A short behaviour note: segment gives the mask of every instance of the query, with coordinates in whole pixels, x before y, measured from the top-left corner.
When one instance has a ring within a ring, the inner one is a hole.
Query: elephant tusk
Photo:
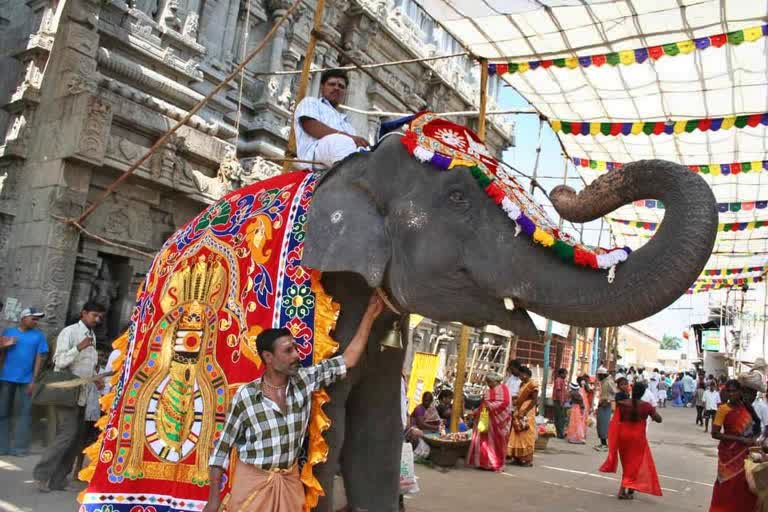
[[[513,299],[508,297],[504,299],[504,303],[505,309],[509,311],[513,311],[515,309],[515,305]]]

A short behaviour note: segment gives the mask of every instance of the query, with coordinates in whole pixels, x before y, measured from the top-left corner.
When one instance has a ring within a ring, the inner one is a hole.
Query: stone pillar
[[[70,300],[79,236],[75,229],[59,221],[54,217],[76,217],[85,207],[92,168],[103,164],[104,153],[111,123],[111,105],[95,95],[95,57],[99,38],[95,26],[101,3],[95,0],[71,0],[64,5],[55,36],[56,42],[40,88],[40,102],[36,110],[33,126],[29,127],[28,150],[23,165],[19,165],[17,214],[13,222],[8,250],[7,283],[3,299],[13,297],[25,306],[38,306],[44,309],[46,316],[42,328],[52,337],[64,326]]]

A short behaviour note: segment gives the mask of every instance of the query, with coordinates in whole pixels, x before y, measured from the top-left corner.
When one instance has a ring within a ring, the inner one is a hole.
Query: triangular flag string
[[[768,220],[752,220],[754,221],[746,222],[722,223],[718,224],[718,232],[732,232],[750,230],[768,227]],[[658,227],[659,223],[628,220],[612,218],[607,218],[608,221],[613,222],[635,228],[651,231],[655,231]]]
[[[732,175],[736,175],[740,173],[757,173],[762,171],[768,169],[768,160],[757,160],[749,162],[716,163],[693,165],[685,165],[693,172],[715,176],[723,175],[725,176]],[[584,158],[574,157],[571,159],[575,166],[582,168],[588,168],[595,171],[602,172],[623,168],[624,163],[588,159]]]
[[[740,30],[655,46],[643,47],[604,54],[553,59],[538,60],[522,62],[496,62],[487,64],[489,75],[500,75],[518,73],[539,69],[547,69],[551,67],[572,69],[593,67],[640,64],[649,61],[656,61],[665,56],[673,56],[689,54],[695,51],[701,51],[710,48],[721,48],[727,44],[736,46],[746,42],[754,42],[768,35],[768,24]]]
[[[607,136],[630,135],[650,135],[690,133],[696,130],[714,132],[733,128],[756,127],[760,125],[768,126],[768,113],[755,113],[743,115],[712,118],[677,120],[655,121],[603,122],[588,122],[559,120],[553,119],[549,121],[554,132],[575,135],[603,135]]]

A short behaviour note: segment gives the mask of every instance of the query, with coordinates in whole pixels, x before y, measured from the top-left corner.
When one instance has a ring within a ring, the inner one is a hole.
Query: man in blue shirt
[[[9,455],[24,456],[28,454],[32,398],[34,390],[34,382],[42,366],[48,350],[48,344],[42,331],[36,328],[39,321],[45,314],[36,308],[27,308],[22,311],[18,327],[6,328],[0,335],[0,346],[5,346],[0,351],[0,455]],[[11,446],[10,421],[16,411],[13,428],[14,438],[13,446]]]

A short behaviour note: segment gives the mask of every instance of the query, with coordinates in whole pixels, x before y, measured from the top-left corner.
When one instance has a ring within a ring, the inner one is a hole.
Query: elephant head
[[[713,247],[718,221],[714,196],[704,180],[681,165],[659,160],[643,160],[606,173],[579,193],[565,186],[554,188],[550,201],[566,221],[589,222],[638,199],[658,199],[664,202],[667,214],[653,238],[618,267],[612,284],[605,272],[564,263],[553,253],[524,236],[515,236],[514,224],[482,190],[464,166],[444,172],[411,156],[395,136],[385,138],[373,152],[353,155],[328,172],[318,186],[309,216],[304,256],[306,265],[328,272],[346,271],[360,274],[371,287],[383,287],[401,310],[440,320],[460,321],[469,325],[495,324],[525,335],[535,332],[527,310],[573,326],[604,326],[625,324],[650,316],[672,303],[693,283],[705,265]],[[505,309],[505,298],[513,299],[514,310]]]

